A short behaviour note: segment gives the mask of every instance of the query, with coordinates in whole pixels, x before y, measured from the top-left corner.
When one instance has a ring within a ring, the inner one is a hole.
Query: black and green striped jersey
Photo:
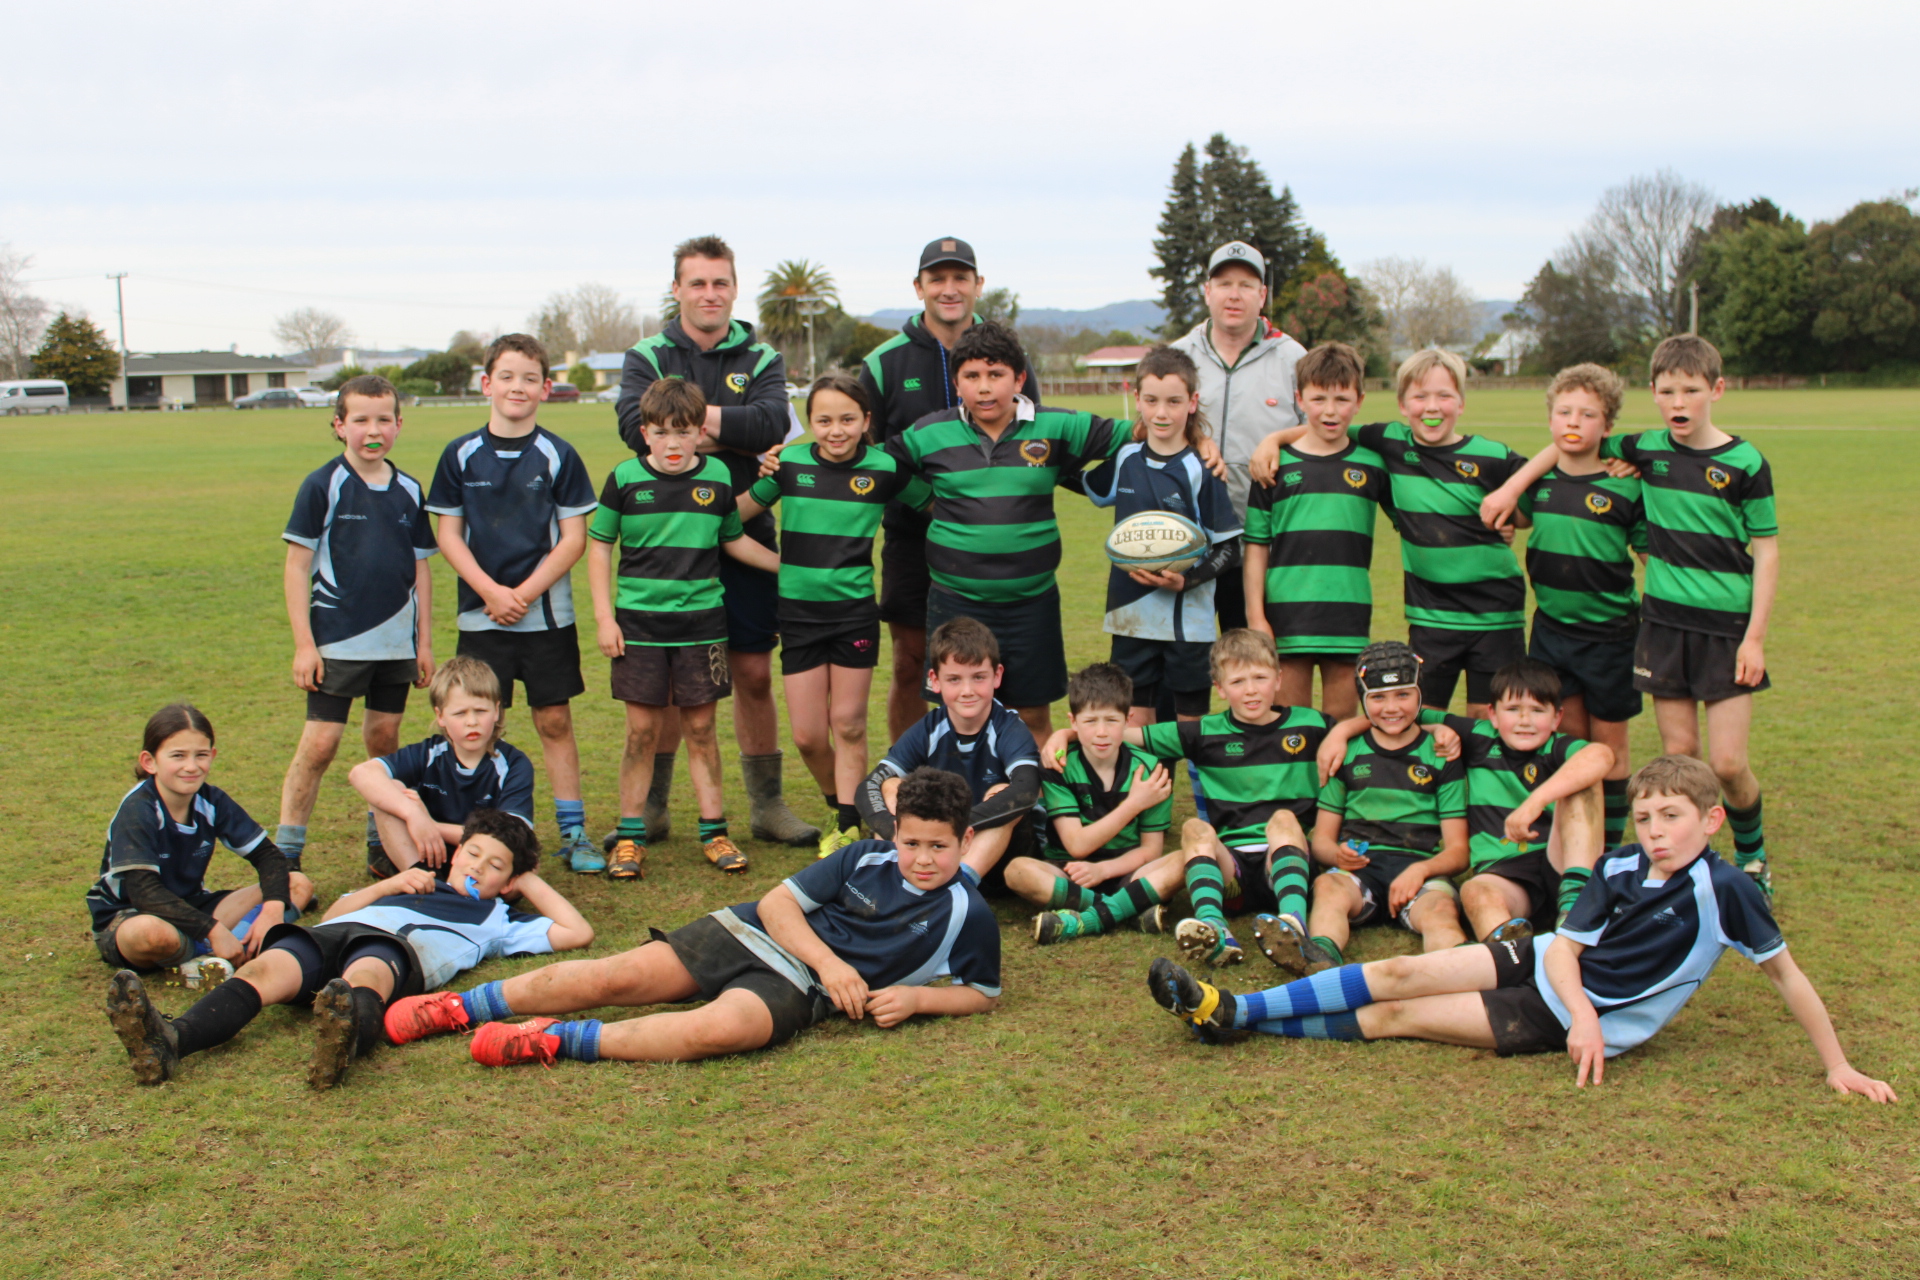
[[[1571,635],[1598,640],[1631,638],[1639,626],[1639,604],[1635,589],[1632,550],[1645,550],[1647,538],[1641,481],[1598,473],[1568,476],[1556,469],[1548,472],[1520,499],[1519,510],[1534,521],[1526,546],[1526,563],[1539,617]]]
[[[1601,455],[1623,459],[1640,469],[1648,532],[1648,564],[1643,611],[1648,621],[1678,629],[1743,639],[1752,609],[1753,560],[1747,546],[1752,538],[1778,535],[1771,467],[1755,447],[1737,436],[1710,450],[1692,449],[1675,441],[1667,429],[1604,438]]]
[[[1422,724],[1443,723],[1461,737],[1460,762],[1465,768],[1471,870],[1487,870],[1490,864],[1546,848],[1553,816],[1551,807],[1532,826],[1541,838],[1522,847],[1506,841],[1505,819],[1588,743],[1557,732],[1535,751],[1520,751],[1506,744],[1490,721],[1426,711],[1420,715]]]
[[[779,470],[756,480],[747,495],[764,507],[781,504],[781,565],[778,583],[778,614],[782,633],[792,644],[799,637],[843,632],[871,625],[879,616],[873,588],[873,542],[888,502],[896,497],[911,509],[925,505],[929,487],[881,449],[864,445],[849,461],[835,462],[825,459],[813,441],[798,441],[779,452]]]
[[[1266,725],[1248,725],[1228,713],[1210,714],[1197,721],[1162,722],[1142,727],[1145,751],[1165,762],[1185,758],[1194,764],[1208,803],[1209,816],[1222,843],[1235,848],[1265,845],[1265,823],[1282,807],[1294,813],[1304,829],[1310,830],[1316,813],[1317,769],[1314,759],[1331,721],[1319,711],[1303,707],[1275,707],[1277,718]]]
[[[719,576],[720,545],[744,536],[726,464],[709,454],[691,471],[669,476],[656,471],[643,456],[622,461],[609,476],[588,527],[590,538],[617,546],[615,610],[628,644],[671,646],[725,642],[728,630]]]
[[[1043,806],[1050,821],[1071,816],[1087,827],[1111,814],[1131,790],[1136,768],[1151,773],[1159,761],[1122,742],[1114,770],[1112,788],[1108,787],[1085,757],[1080,744],[1071,744],[1061,769],[1042,772]],[[1139,847],[1143,833],[1164,832],[1171,824],[1172,801],[1171,796],[1137,815],[1096,853],[1086,860],[1098,861],[1129,853]]]
[[[1353,428],[1358,443],[1380,454],[1391,478],[1391,495],[1402,543],[1405,612],[1409,625],[1469,631],[1502,630],[1524,626],[1525,581],[1513,554],[1499,533],[1481,523],[1480,502],[1515,473],[1526,461],[1502,443],[1470,435],[1449,446],[1419,446],[1409,426],[1396,421]]]
[[[1003,604],[1042,595],[1053,587],[1062,549],[1052,496],[1056,483],[1092,462],[1114,456],[1130,436],[1112,421],[1084,413],[1038,408],[1021,396],[1015,418],[995,442],[956,409],[929,416],[886,442],[886,450],[929,483],[933,492],[932,521],[928,534],[927,559],[932,582],[966,599]]]
[[[1339,453],[1322,457],[1283,447],[1275,485],[1252,485],[1248,505],[1244,542],[1269,547],[1265,585],[1265,611],[1280,653],[1355,655],[1369,642],[1372,605],[1370,568],[1377,509],[1385,504],[1391,513],[1390,480],[1382,458],[1372,450],[1352,441]]]
[[[1319,791],[1319,807],[1342,816],[1340,839],[1344,842],[1366,842],[1369,853],[1395,853],[1423,858],[1435,856],[1442,847],[1441,821],[1468,816],[1465,772],[1461,762],[1440,759],[1430,734],[1422,732],[1408,745],[1392,750],[1378,746],[1371,728],[1350,741],[1343,762]]]

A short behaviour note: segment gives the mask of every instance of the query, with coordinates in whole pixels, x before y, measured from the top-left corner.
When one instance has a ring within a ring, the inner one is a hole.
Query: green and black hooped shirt
[[[1520,847],[1506,840],[1505,819],[1539,787],[1547,782],[1571,757],[1588,745],[1585,741],[1555,732],[1535,751],[1519,751],[1506,744],[1490,721],[1445,714],[1429,709],[1421,712],[1421,724],[1443,723],[1459,736],[1461,744],[1460,764],[1464,766],[1469,830],[1470,869],[1477,873],[1503,861],[1546,849],[1552,826],[1551,807],[1532,825],[1541,838]]]
[[[1112,788],[1103,783],[1078,742],[1070,745],[1060,770],[1045,770],[1042,775],[1043,807],[1050,821],[1069,816],[1078,819],[1084,826],[1099,822],[1114,811],[1131,791],[1135,769],[1144,769],[1149,775],[1160,762],[1123,741],[1115,763]],[[1166,831],[1171,824],[1172,795],[1137,815],[1098,851],[1083,860],[1102,861],[1137,850],[1145,833]]]
[[[1352,440],[1341,452],[1327,456],[1302,453],[1289,445],[1281,450],[1275,484],[1251,487],[1244,536],[1246,544],[1269,546],[1265,585],[1266,615],[1280,653],[1357,655],[1370,641],[1372,602],[1370,570],[1377,511],[1383,508],[1393,517],[1390,477],[1380,455]]]
[[[1640,608],[1634,585],[1633,550],[1646,550],[1648,538],[1641,480],[1597,474],[1568,476],[1556,469],[1546,473],[1520,500],[1519,511],[1534,521],[1526,544],[1526,562],[1536,601],[1535,621],[1575,637],[1600,641],[1631,640],[1638,631]]]
[[[1294,813],[1305,832],[1311,830],[1317,811],[1318,772],[1314,757],[1332,722],[1320,712],[1308,707],[1275,707],[1278,717],[1267,725],[1246,725],[1228,712],[1211,714],[1196,721],[1161,722],[1143,727],[1144,751],[1164,762],[1185,758],[1193,763],[1208,801],[1209,816],[1221,842],[1231,849],[1265,848],[1267,820],[1282,807]]]
[[[720,545],[744,537],[726,464],[708,454],[689,472],[667,476],[655,470],[645,458],[635,457],[620,463],[608,478],[587,530],[591,539],[619,546],[615,588],[615,612],[628,645],[673,646],[724,643],[728,630],[719,575]]]
[[[1382,853],[1417,859],[1433,858],[1442,849],[1442,820],[1467,817],[1468,806],[1464,768],[1460,761],[1441,760],[1430,734],[1422,732],[1408,745],[1392,750],[1378,746],[1371,728],[1350,741],[1343,761],[1319,792],[1319,807],[1342,816],[1341,842],[1366,842],[1368,858]]]

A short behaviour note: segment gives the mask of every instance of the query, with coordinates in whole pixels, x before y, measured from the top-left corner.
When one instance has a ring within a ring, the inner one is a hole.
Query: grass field
[[[322,412],[32,419],[0,425],[0,647],[10,696],[0,707],[0,870],[13,892],[0,929],[0,996],[14,1032],[0,1053],[8,1276],[1248,1276],[1910,1277],[1919,1273],[1920,954],[1912,915],[1920,857],[1914,600],[1920,584],[1920,391],[1734,392],[1718,416],[1770,456],[1779,494],[1785,570],[1754,742],[1787,938],[1828,1003],[1856,1065],[1904,1092],[1897,1108],[1829,1095],[1814,1056],[1761,975],[1735,956],[1658,1040],[1611,1065],[1604,1087],[1576,1092],[1564,1058],[1508,1059],[1419,1043],[1194,1045],[1145,997],[1143,972],[1159,941],[1131,934],[1037,952],[1019,911],[1003,910],[1005,996],[996,1015],[896,1028],[831,1023],[774,1052],[689,1066],[483,1071],[456,1039],[378,1052],[327,1096],[305,1090],[306,1015],[271,1009],[234,1043],[190,1060],[172,1085],[136,1090],[100,1010],[108,974],[89,945],[81,902],[148,714],[183,697],[210,713],[222,753],[213,778],[270,826],[303,706],[288,680],[279,537],[298,479],[334,452]],[[609,955],[720,904],[765,892],[812,854],[756,845],[745,881],[723,881],[699,858],[683,767],[672,841],[654,851],[645,883],[621,887],[554,874],[600,932],[592,955]],[[1104,659],[1102,515],[1062,494],[1069,661]],[[306,865],[328,898],[361,883],[361,807],[350,800],[344,751],[316,810]],[[592,651],[578,716],[593,829],[612,819],[620,723]],[[1531,451],[1542,441],[1540,393],[1477,393],[1462,423]],[[544,421],[579,446],[597,482],[621,456],[610,405],[556,406]],[[446,439],[479,423],[468,410],[410,414],[395,461],[425,479]],[[1376,635],[1402,634],[1397,547],[1385,529],[1375,557]],[[436,559],[437,656],[453,653],[452,576]],[[788,793],[810,817],[819,805],[790,752]],[[1357,958],[1392,954],[1410,940],[1373,931]],[[1273,974],[1257,956],[1230,985],[1267,986]],[[221,854],[219,883],[242,883],[248,867]],[[1649,715],[1634,730],[1637,760],[1653,748]],[[508,732],[537,758],[523,711]],[[405,734],[429,732],[420,694]],[[1640,395],[1625,425],[1652,421]]]

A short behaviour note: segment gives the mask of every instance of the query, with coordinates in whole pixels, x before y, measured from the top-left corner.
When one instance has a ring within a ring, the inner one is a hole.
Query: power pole
[[[1698,335],[1699,288],[1697,282],[1690,282],[1690,317],[1689,334]]]
[[[129,387],[126,369],[128,353],[125,334],[124,313],[123,281],[129,273],[108,273],[107,277],[115,282],[116,290],[116,304],[119,326],[120,351],[122,362],[121,376],[122,409],[129,413],[131,409]]]
[[[803,294],[793,298],[798,310],[806,317],[808,344],[808,382],[813,381],[815,370],[814,335],[814,317],[824,311],[827,305],[826,300],[815,294]]]

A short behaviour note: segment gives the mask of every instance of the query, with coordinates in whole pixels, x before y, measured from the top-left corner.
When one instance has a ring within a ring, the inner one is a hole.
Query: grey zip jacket
[[[1228,468],[1227,486],[1237,514],[1245,521],[1250,485],[1249,465],[1254,450],[1267,434],[1299,424],[1303,420],[1295,403],[1295,365],[1306,352],[1300,343],[1262,319],[1262,332],[1229,370],[1208,337],[1209,322],[1204,322],[1170,345],[1187,353],[1196,363],[1200,376],[1200,402]]]

